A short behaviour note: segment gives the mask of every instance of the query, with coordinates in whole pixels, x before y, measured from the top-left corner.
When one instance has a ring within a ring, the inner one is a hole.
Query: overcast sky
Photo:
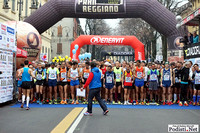
[[[111,28],[115,28],[119,22],[120,19],[114,19],[114,22],[113,19],[106,19],[106,21],[110,26]],[[85,32],[85,20],[87,19],[80,19],[80,22],[83,29]],[[176,0],[178,1],[182,1],[181,4],[178,5],[181,6],[187,3],[189,1],[187,0]]]

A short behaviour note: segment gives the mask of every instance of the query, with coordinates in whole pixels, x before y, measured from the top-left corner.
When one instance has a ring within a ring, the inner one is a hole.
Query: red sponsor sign
[[[2,24],[1,27],[2,30],[6,31],[6,26]]]

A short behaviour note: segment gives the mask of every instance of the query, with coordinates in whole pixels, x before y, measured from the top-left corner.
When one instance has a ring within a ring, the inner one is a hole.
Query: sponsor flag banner
[[[16,38],[16,34],[15,29],[12,28],[4,24],[2,24],[0,23],[0,60],[0,72],[1,70],[2,74],[0,74],[0,103],[3,103],[9,101],[13,99],[13,52],[17,51],[16,50],[16,44],[15,46]]]
[[[200,43],[198,43],[194,44],[186,45],[184,48],[184,59],[196,58],[200,57]]]

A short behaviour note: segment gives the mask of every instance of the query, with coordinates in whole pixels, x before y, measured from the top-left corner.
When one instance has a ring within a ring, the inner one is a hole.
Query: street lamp
[[[5,0],[4,3],[3,8],[6,13],[8,12],[10,8],[8,4],[8,0]]]
[[[30,8],[31,9],[31,13],[35,12],[37,9],[37,2],[34,1],[36,0],[33,0]]]

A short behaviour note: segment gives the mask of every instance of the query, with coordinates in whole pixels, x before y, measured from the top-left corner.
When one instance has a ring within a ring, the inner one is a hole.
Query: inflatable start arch
[[[72,42],[70,51],[70,55],[72,59],[80,60],[78,58],[78,57],[80,54],[80,49],[85,45],[112,45],[131,46],[135,51],[135,60],[145,60],[144,44],[139,41],[135,36],[109,36],[91,35],[81,35],[73,42]],[[79,46],[78,50],[77,50],[75,55],[73,56],[72,50],[75,48],[73,47],[77,44]]]

